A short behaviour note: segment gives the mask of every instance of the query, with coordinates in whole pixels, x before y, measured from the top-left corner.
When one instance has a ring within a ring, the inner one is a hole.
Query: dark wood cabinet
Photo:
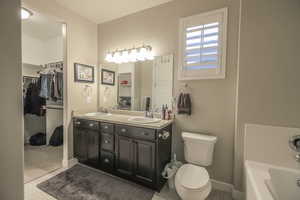
[[[81,119],[74,119],[74,154],[79,162],[87,165],[136,182],[144,185],[159,191],[166,181],[161,175],[165,165],[170,162],[171,156],[172,125],[169,125],[161,129],[152,129],[125,125],[121,125],[110,123],[93,121]],[[165,133],[168,133],[166,137],[161,136]]]
[[[98,125],[94,122],[85,121],[79,120],[81,121],[75,121],[74,124],[75,124],[74,129],[74,135],[73,133],[74,139],[74,155],[78,160],[78,161],[89,165],[98,168],[100,164],[99,161],[99,147],[100,139],[99,134],[99,130],[94,128]]]
[[[125,136],[117,135],[116,140],[116,168],[117,172],[126,176],[133,176],[137,180],[147,183],[153,183],[155,178],[155,143],[141,140],[133,139]]]
[[[92,166],[97,168],[100,166],[99,159],[99,152],[100,144],[99,146],[100,140],[100,136],[99,131],[91,130],[86,130],[86,136],[88,141],[87,142],[87,163]]]
[[[144,141],[140,140],[135,140],[133,141],[134,165],[134,176],[142,181],[149,183],[153,183],[155,178],[155,143],[153,142]]]
[[[113,172],[114,170],[114,154],[110,152],[106,151],[101,151],[100,164],[101,162],[101,169],[109,172]]]
[[[117,172],[122,174],[124,175],[131,176],[133,173],[133,164],[134,160],[133,147],[133,139],[119,135],[117,135],[116,138],[116,168]]]
[[[85,163],[88,157],[87,152],[88,152],[87,147],[88,149],[88,143],[87,139],[88,139],[85,134],[87,132],[84,129],[80,128],[74,128],[73,133],[74,131],[74,156],[79,160],[77,161]]]

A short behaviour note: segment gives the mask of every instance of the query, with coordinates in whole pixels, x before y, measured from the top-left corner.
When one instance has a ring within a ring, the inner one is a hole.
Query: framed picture
[[[75,82],[81,82],[90,83],[94,83],[94,68],[93,66],[83,65],[85,64],[74,63],[74,78]]]
[[[101,83],[107,85],[115,85],[115,73],[116,72],[112,71],[106,69],[102,69],[101,74]]]

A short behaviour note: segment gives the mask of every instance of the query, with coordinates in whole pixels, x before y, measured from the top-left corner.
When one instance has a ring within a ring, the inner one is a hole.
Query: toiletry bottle
[[[170,110],[168,110],[168,113],[167,120],[171,120],[171,115],[172,111]]]
[[[166,103],[165,108],[165,120],[168,120],[168,107]]]
[[[163,120],[165,120],[165,109],[164,105],[162,105],[161,118]]]

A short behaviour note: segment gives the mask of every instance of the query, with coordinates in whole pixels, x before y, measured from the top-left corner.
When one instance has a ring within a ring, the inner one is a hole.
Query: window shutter
[[[180,79],[197,79],[220,78],[225,78],[225,69],[226,47],[226,34],[227,12],[227,8],[222,9],[202,14],[182,19],[180,25],[180,75]]]

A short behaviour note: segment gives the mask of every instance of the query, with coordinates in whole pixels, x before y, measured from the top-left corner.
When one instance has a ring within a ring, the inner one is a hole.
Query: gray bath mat
[[[59,200],[151,200],[155,191],[144,187],[115,177],[110,176],[100,172],[88,168],[80,165],[77,165],[73,167],[44,182],[40,183],[37,187],[47,193]]]

